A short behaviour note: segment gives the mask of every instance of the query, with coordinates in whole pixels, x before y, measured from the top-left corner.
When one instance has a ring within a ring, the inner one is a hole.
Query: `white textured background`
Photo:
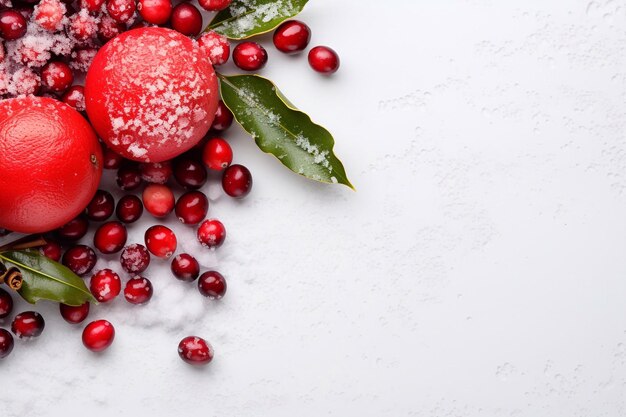
[[[213,199],[210,214],[224,220],[230,236],[215,257],[203,257],[204,264],[217,265],[229,281],[228,295],[219,303],[201,299],[195,288],[175,281],[158,261],[148,270],[157,294],[146,307],[132,308],[123,299],[95,310],[90,319],[109,318],[117,328],[116,342],[105,354],[95,355],[82,348],[79,328],[64,323],[51,303],[37,306],[48,322],[43,336],[28,343],[17,341],[13,354],[0,363],[1,416],[238,416],[444,417],[505,416],[533,417],[624,416],[626,410],[626,0],[430,1],[312,0],[301,17],[314,29],[313,44],[329,44],[342,55],[342,71],[327,80],[308,69],[305,57],[283,57],[268,45],[270,64],[263,73],[276,81],[289,98],[336,134],[336,149],[358,191],[308,182],[290,174],[272,158],[257,151],[250,139],[236,129],[229,134],[239,162],[249,166],[256,180],[252,195],[240,204],[221,197],[215,184],[206,188]],[[216,357],[210,366],[195,370],[177,358],[177,342],[188,333],[203,336],[215,346]],[[195,250],[191,231],[176,226],[185,248]],[[149,219],[131,229],[131,240],[140,241]]]

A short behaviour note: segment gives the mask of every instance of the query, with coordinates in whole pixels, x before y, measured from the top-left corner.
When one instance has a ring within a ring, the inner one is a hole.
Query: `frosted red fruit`
[[[84,86],[76,85],[69,88],[62,96],[61,101],[75,109],[80,112],[85,111]]]
[[[74,78],[71,68],[65,63],[58,61],[53,61],[44,66],[41,71],[41,80],[43,85],[49,90],[56,92],[63,92],[72,85]]]
[[[29,68],[23,67],[14,72],[12,79],[12,83],[14,87],[14,95],[21,96],[28,96],[37,94],[39,92],[41,85],[40,76],[33,71]]]
[[[214,66],[224,65],[228,61],[230,54],[230,43],[226,37],[214,31],[209,31],[198,38],[198,42],[200,46],[207,55]]]
[[[101,17],[101,18],[98,24],[98,39],[103,43],[107,42],[126,30],[126,25],[115,20],[109,16],[105,15]]]
[[[168,161],[157,163],[144,163],[140,164],[140,168],[141,174],[142,179],[147,182],[157,184],[166,184],[170,177],[172,176],[173,170],[171,163]]]
[[[129,280],[126,285],[124,291],[124,295],[127,301],[132,304],[144,304],[148,302],[152,297],[153,293],[153,288],[151,282],[147,278],[141,277],[134,277]]]
[[[122,33],[104,46],[98,53],[87,74],[85,89],[87,112],[94,128],[109,147],[126,158],[144,162],[161,162],[172,158],[190,149],[203,138],[211,126],[216,110],[219,95],[216,76],[208,59],[196,42],[175,31],[163,28],[147,27]]]
[[[233,0],[199,0],[199,3],[201,7],[208,11],[219,11],[224,9],[230,5],[232,1]]]
[[[204,246],[213,249],[221,246],[226,238],[226,231],[224,225],[219,220],[215,219],[210,219],[204,221],[200,226],[197,231],[197,235],[198,241]]]
[[[90,290],[91,292],[98,302],[106,303],[114,299],[121,292],[121,281],[119,275],[110,269],[99,270],[95,275],[92,276],[90,283]]]
[[[8,9],[10,10],[4,10],[0,12],[0,38],[7,40],[14,40],[23,37],[27,30],[27,18],[26,18],[16,10]]]
[[[136,9],[136,5],[135,0],[107,0],[106,5],[107,11],[110,17],[120,23],[126,23],[131,19],[134,14]]]
[[[34,10],[32,18],[33,18],[34,22],[47,31],[54,32],[60,30],[62,27],[62,20],[67,10],[65,4],[58,0],[41,0]]]
[[[81,9],[87,9],[89,12],[93,13],[99,10],[104,3],[105,0],[79,0],[79,5]]]
[[[120,257],[120,262],[125,271],[132,274],[137,274],[145,271],[150,263],[150,255],[146,247],[140,244],[132,244],[124,248]]]
[[[98,22],[96,18],[88,13],[86,9],[84,9],[70,17],[68,29],[67,28],[69,34],[79,41],[86,41],[95,38],[97,34]]]
[[[201,365],[208,364],[213,359],[214,351],[211,345],[202,338],[195,336],[188,336],[181,340],[178,347],[178,353],[182,360],[193,365]]]
[[[96,55],[98,49],[92,48],[85,48],[76,50],[71,53],[71,59],[69,63],[70,67],[75,70],[86,73],[90,67],[92,62]],[[97,31],[97,25],[96,28]]]

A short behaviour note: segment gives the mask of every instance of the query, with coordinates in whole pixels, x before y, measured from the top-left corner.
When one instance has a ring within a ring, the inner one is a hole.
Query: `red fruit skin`
[[[60,313],[64,320],[72,324],[77,324],[82,322],[86,319],[88,315],[90,310],[90,306],[89,302],[85,302],[85,303],[79,306],[70,306],[65,304],[59,303]]]
[[[90,323],[84,329],[82,336],[82,342],[86,348],[94,352],[99,352],[108,348],[113,342],[115,335],[115,330],[112,324],[106,320],[98,320]]]
[[[329,75],[335,73],[339,69],[340,63],[340,59],[337,53],[331,48],[324,46],[318,46],[310,50],[308,57],[309,65],[316,71],[320,73]]]
[[[233,51],[233,60],[236,66],[245,71],[256,71],[262,69],[266,64],[268,60],[268,54],[264,47],[256,42],[250,41],[246,41],[237,45]]]
[[[111,221],[101,225],[96,231],[94,235],[94,246],[101,252],[105,254],[111,254],[119,252],[124,246],[127,240],[127,230],[123,223],[116,221]]]
[[[102,173],[102,154],[101,147],[92,129],[83,116],[68,105],[49,98],[24,97],[0,101],[0,153],[2,161],[0,165],[0,227],[23,233],[38,233],[50,231],[65,224],[77,216],[88,204],[97,190]]]
[[[222,186],[224,190],[230,197],[237,198],[242,198],[248,195],[251,191],[253,182],[251,172],[244,166],[237,164],[230,166],[224,170],[222,180]]]
[[[209,363],[213,359],[214,353],[212,346],[203,339],[196,336],[188,336],[181,340],[178,347],[178,353],[182,360],[193,365],[204,365]]]
[[[48,241],[45,245],[39,248],[39,252],[43,255],[56,262],[60,261],[62,254],[62,247],[57,243],[52,241]]]
[[[209,59],[196,42],[173,30],[153,27],[145,27],[124,32],[103,46],[96,56],[87,74],[85,86],[86,105],[89,118],[96,131],[109,147],[126,158],[144,162],[161,162],[172,158],[190,149],[202,139],[208,131],[214,118],[219,97],[217,78]]]
[[[171,270],[174,276],[179,280],[187,282],[191,282],[198,278],[200,270],[200,266],[197,260],[192,256],[188,254],[184,253],[176,256],[172,261],[171,266]]]
[[[205,194],[199,191],[189,191],[181,196],[176,203],[175,209],[175,213],[178,219],[184,224],[195,225],[204,220],[208,212],[209,202]]]
[[[201,7],[208,11],[220,11],[224,9],[230,5],[232,1],[233,0],[199,0],[199,3]]]
[[[165,24],[170,18],[172,11],[172,5],[171,0],[139,0],[138,2],[137,9],[144,20],[149,23],[159,25]]]
[[[109,269],[103,269],[92,276],[90,283],[90,290],[91,292],[98,302],[106,303],[118,296],[121,290],[121,281],[118,274]]]
[[[170,23],[173,29],[187,36],[197,36],[202,29],[202,16],[199,10],[193,5],[189,3],[180,3],[173,9],[170,21]]]
[[[0,359],[6,357],[10,354],[13,349],[14,345],[14,340],[12,336],[8,331],[4,329],[0,329]]]
[[[210,219],[204,221],[200,226],[197,231],[197,237],[199,242],[204,246],[211,249],[218,248],[223,244],[226,237],[226,231],[224,225],[219,220],[215,219]]]
[[[177,246],[177,240],[176,236],[172,230],[162,225],[156,225],[149,228],[145,233],[144,237],[147,249],[149,250],[152,255],[161,258],[170,258],[176,250]]]
[[[202,295],[211,299],[221,299],[225,295],[227,288],[227,284],[225,278],[219,272],[215,271],[207,271],[201,275],[198,281],[198,287],[199,291]]]
[[[156,218],[163,218],[173,211],[175,204],[175,198],[173,193],[168,186],[159,184],[149,184],[144,190],[142,196],[144,206],[146,210]]]
[[[311,30],[305,23],[296,20],[292,20],[282,23],[276,30],[273,37],[273,42],[276,48],[283,53],[292,54],[303,51],[309,44],[311,37]]]
[[[232,113],[220,99],[218,106],[211,130],[222,132],[228,129],[232,124],[234,119],[234,115]]]
[[[222,171],[232,163],[233,155],[232,149],[228,143],[223,138],[211,138],[206,144],[204,148],[202,158],[205,165],[211,170]]]
[[[5,318],[10,315],[13,309],[13,301],[11,295],[4,289],[0,288],[0,319]]]
[[[153,288],[151,282],[147,279],[143,277],[134,277],[128,281],[124,290],[124,295],[126,299],[129,303],[138,305],[147,303],[152,298],[153,292]]]
[[[45,327],[45,322],[42,316],[37,312],[31,311],[27,311],[16,315],[11,325],[11,330],[19,339],[37,337],[41,335]]]

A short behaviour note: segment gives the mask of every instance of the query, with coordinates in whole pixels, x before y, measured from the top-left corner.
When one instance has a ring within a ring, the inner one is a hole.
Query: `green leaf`
[[[213,30],[231,39],[244,39],[271,31],[286,20],[295,16],[301,12],[308,0],[234,0],[231,5],[217,14],[206,29],[206,31]]]
[[[222,98],[227,107],[231,110],[239,124],[252,135],[260,149],[273,155],[292,171],[311,179],[328,183],[340,183],[354,188],[348,179],[342,163],[333,153],[334,139],[326,129],[312,122],[309,116],[295,108],[282,94],[271,81],[257,75],[248,75],[226,76],[219,74]]]
[[[34,251],[13,251],[0,252],[0,261],[14,265],[19,269],[23,277],[22,286],[18,292],[26,301],[33,304],[42,299],[49,300],[75,306],[81,305],[87,301],[96,302],[83,280],[66,267]]]

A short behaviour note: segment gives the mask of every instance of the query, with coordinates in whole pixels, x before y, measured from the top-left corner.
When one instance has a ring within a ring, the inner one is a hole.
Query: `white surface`
[[[522,416],[527,417],[618,416],[626,414],[626,256],[626,1],[537,0],[522,2],[482,0],[388,2],[312,0],[301,17],[314,29],[313,43],[334,46],[342,56],[342,71],[327,80],[309,71],[305,57],[284,57],[270,47],[270,65],[263,73],[276,81],[289,98],[336,134],[337,149],[358,192],[302,180],[256,149],[247,137],[235,129],[229,136],[236,150],[236,161],[249,165],[256,180],[252,196],[239,204],[224,197],[212,202],[211,214],[225,221],[229,234],[216,259],[230,286],[226,298],[217,304],[200,300],[194,287],[183,287],[154,263],[150,271],[157,292],[151,305],[133,309],[122,299],[90,316],[109,318],[117,327],[116,343],[104,355],[95,355],[82,348],[79,328],[64,324],[52,305],[38,305],[48,324],[40,340],[17,344],[10,359],[0,362],[1,416],[297,416],[460,416]],[[176,357],[177,342],[190,333],[205,337],[215,346],[216,360],[204,369],[191,368]],[[130,236],[139,242],[144,229],[137,225]]]

